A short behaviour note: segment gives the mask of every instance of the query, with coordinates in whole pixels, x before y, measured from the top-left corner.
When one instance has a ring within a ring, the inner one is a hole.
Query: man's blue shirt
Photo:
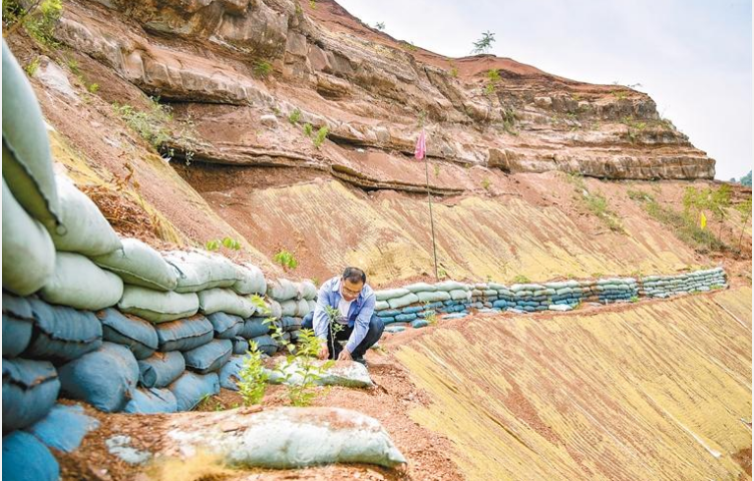
[[[346,348],[350,354],[362,341],[368,332],[370,320],[374,312],[376,301],[376,296],[370,286],[365,284],[357,298],[351,303],[347,318],[349,327],[353,327],[353,331],[346,345]],[[319,290],[317,302],[313,316],[313,328],[316,335],[322,339],[328,339],[329,319],[325,310],[326,306],[337,309],[342,298],[341,291],[341,278],[337,276],[323,283]]]

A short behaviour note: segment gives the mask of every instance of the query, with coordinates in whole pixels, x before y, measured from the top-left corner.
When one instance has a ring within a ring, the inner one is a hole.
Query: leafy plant
[[[385,23],[383,22],[376,22],[375,26],[375,30],[376,29],[380,31],[384,31],[385,29]]]
[[[515,125],[518,119],[516,112],[512,109],[505,109],[502,116],[503,124],[503,129],[508,133],[514,135],[518,135],[518,133],[515,129]]]
[[[322,341],[311,329],[301,329],[299,332],[298,343],[295,354],[289,354],[280,371],[283,375],[283,383],[287,382],[294,373],[301,377],[300,382],[287,384],[287,393],[292,406],[302,407],[309,406],[316,397],[318,384],[327,370],[334,365],[334,361],[329,361],[322,363],[318,363],[317,356],[322,346]]]
[[[273,260],[277,263],[281,265],[286,271],[296,269],[298,266],[298,262],[294,255],[290,252],[284,249],[283,249],[273,256]]]
[[[313,145],[314,143],[315,148],[319,149],[329,133],[329,130],[327,126],[322,126],[317,132],[313,140]]]
[[[313,132],[313,127],[310,123],[306,123],[303,128],[304,133],[307,137],[311,137]]]
[[[238,251],[243,247],[240,242],[230,237],[226,237],[221,240],[217,239],[210,240],[205,243],[205,249],[209,251],[219,251],[220,247],[224,247],[228,249]]]
[[[424,312],[424,319],[428,324],[428,325],[432,326],[436,325],[438,321],[437,312],[434,310],[429,310]]]
[[[481,185],[484,190],[489,191],[491,186],[491,182],[490,182],[489,178],[486,177],[482,180]]]
[[[91,83],[93,84],[88,85],[87,90],[91,93],[93,94],[99,91],[100,86],[96,83]]]
[[[301,110],[297,108],[295,108],[291,113],[288,118],[290,123],[294,125],[298,123],[300,119],[301,115]]]
[[[630,303],[635,303],[639,302],[639,297],[637,296],[632,296],[629,300]]]
[[[487,53],[492,46],[495,41],[495,34],[491,32],[486,31],[482,33],[482,37],[478,40],[473,43],[472,54],[478,54]]]
[[[258,349],[256,342],[250,340],[249,345],[249,349],[243,361],[242,367],[238,373],[239,380],[237,384],[244,406],[249,406],[260,403],[264,396],[269,378],[269,374],[264,368],[264,364],[262,358],[262,354]]]

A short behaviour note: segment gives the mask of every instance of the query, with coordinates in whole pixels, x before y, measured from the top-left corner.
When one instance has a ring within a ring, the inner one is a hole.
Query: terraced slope
[[[612,310],[562,316],[500,317],[479,318],[463,325],[438,329],[403,346],[396,356],[410,370],[413,381],[429,392],[433,403],[410,414],[421,424],[448,437],[456,447],[453,457],[469,479],[609,479],[613,480],[746,479],[752,476],[735,459],[751,454],[751,409],[752,351],[751,288],[741,288],[713,295],[696,296]]]

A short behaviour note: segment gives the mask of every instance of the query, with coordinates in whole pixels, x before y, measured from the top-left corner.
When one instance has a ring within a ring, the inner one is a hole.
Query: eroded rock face
[[[195,160],[246,165],[289,165],[293,158],[301,165],[330,170],[337,177],[364,187],[415,190],[426,183],[422,175],[397,178],[394,171],[362,166],[357,150],[378,152],[398,160],[411,155],[424,117],[429,157],[435,161],[500,169],[510,173],[558,170],[609,179],[705,179],[714,177],[714,160],[696,148],[671,123],[660,118],[651,97],[625,87],[592,85],[561,78],[513,61],[486,55],[452,60],[398,41],[366,27],[330,0],[318,0],[316,8],[289,0],[144,0],[137,3],[120,0],[89,0],[67,5],[56,34],[62,41],[104,64],[148,94],[181,104],[175,116],[196,121]],[[329,140],[317,149],[301,131],[307,122],[315,131],[326,126]],[[463,186],[442,186],[448,193],[463,192]],[[218,103],[228,105],[222,116],[216,115]],[[500,80],[489,80],[488,72],[496,70]],[[295,122],[281,121],[298,111]],[[260,129],[275,123],[274,115],[281,127]],[[174,146],[190,150],[177,139]]]

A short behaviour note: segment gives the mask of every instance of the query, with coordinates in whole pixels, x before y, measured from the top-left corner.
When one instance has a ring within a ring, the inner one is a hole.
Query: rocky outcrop
[[[670,122],[661,119],[650,96],[625,87],[590,85],[554,76],[511,60],[485,55],[454,60],[422,50],[364,26],[332,1],[319,0],[315,7],[290,0],[183,0],[128,2],[121,0],[93,0],[67,4],[56,34],[62,41],[102,63],[146,93],[176,104],[176,120],[198,122],[191,146],[178,137],[173,144],[201,154],[195,160],[250,165],[268,165],[271,158],[307,157],[296,165],[330,169],[338,177],[379,179],[377,189],[403,184],[424,185],[423,175],[413,179],[399,179],[389,170],[373,176],[350,165],[358,148],[393,155],[411,154],[423,117],[428,134],[428,155],[437,161],[504,169],[509,173],[558,170],[609,179],[705,179],[714,177],[714,161],[692,145]],[[315,130],[327,126],[329,142],[317,150],[301,131],[307,122]],[[288,152],[282,156],[252,154],[259,151]],[[296,111],[297,122],[286,122]],[[218,104],[226,106],[218,117]]]

